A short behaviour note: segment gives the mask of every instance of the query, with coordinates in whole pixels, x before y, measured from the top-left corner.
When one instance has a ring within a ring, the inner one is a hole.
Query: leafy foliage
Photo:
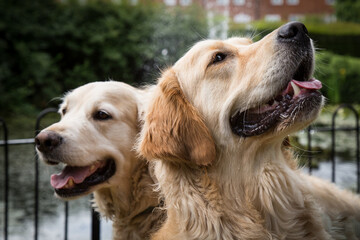
[[[336,16],[340,21],[351,22],[355,22],[360,23],[360,17],[359,19],[360,13],[360,1],[358,0],[337,0],[335,4],[335,8]]]
[[[23,114],[29,114],[48,106],[50,100],[69,90],[89,82],[113,79],[137,85],[147,81],[154,81],[157,72],[166,65],[172,63],[188,49],[187,48],[207,34],[206,19],[204,13],[195,7],[184,9],[166,9],[161,5],[144,3],[135,6],[126,3],[118,4],[109,1],[87,1],[86,5],[77,1],[68,1],[64,3],[50,0],[19,1],[0,0],[0,115]]]
[[[317,55],[317,62],[316,77],[320,79],[323,83],[323,87],[322,91],[324,95],[328,98],[329,102],[333,104],[346,103],[360,103],[360,97],[359,93],[360,85],[360,58],[345,57],[327,52],[322,52]]]

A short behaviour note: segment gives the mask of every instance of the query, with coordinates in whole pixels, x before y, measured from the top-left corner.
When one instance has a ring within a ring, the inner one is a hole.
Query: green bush
[[[360,103],[360,96],[359,92],[360,86],[360,59],[358,58],[348,57],[337,55],[327,52],[321,52],[317,54],[316,60],[317,64],[316,72],[315,76],[323,82],[323,87],[322,91],[325,96],[329,99],[329,103],[333,104],[346,103]]]
[[[79,1],[66,1],[44,0],[24,1],[16,0],[10,1],[0,0],[0,116],[32,113],[49,106],[49,101],[55,97],[59,97],[65,92],[88,82],[112,79],[121,81],[136,85],[156,79],[159,69],[171,64],[180,56],[195,42],[206,36],[207,31],[205,13],[194,7],[183,9],[167,9],[163,6],[158,4],[141,4],[134,6],[126,3],[118,4],[108,1],[88,1],[84,4]]]
[[[336,16],[339,20],[343,21],[352,22],[356,22],[360,23],[359,12],[360,14],[360,1],[358,0],[336,0],[335,9]]]

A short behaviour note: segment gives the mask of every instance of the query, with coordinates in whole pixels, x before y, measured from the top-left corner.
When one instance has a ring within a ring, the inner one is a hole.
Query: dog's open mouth
[[[230,117],[230,125],[233,132],[234,133],[242,137],[247,137],[259,135],[264,133],[275,126],[278,123],[289,118],[295,118],[300,113],[305,113],[311,111],[314,107],[318,107],[321,103],[322,99],[322,94],[317,90],[321,89],[322,85],[320,81],[313,78],[303,81],[291,80],[283,90],[269,101],[264,104],[254,108],[248,109],[244,111],[238,111]],[[296,77],[295,73],[294,77]]]
[[[89,166],[72,166],[66,165],[62,172],[51,176],[51,184],[55,191],[58,196],[65,198],[73,197],[84,194],[89,191],[90,187],[97,185],[104,182],[114,175],[116,168],[115,161],[110,158],[103,161],[99,161]]]

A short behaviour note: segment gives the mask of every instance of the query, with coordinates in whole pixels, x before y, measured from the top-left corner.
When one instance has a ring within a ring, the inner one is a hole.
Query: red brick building
[[[296,20],[306,15],[321,15],[330,19],[334,12],[333,8],[334,0],[163,0],[166,5],[174,6],[175,5],[185,6],[193,3],[197,3],[204,7],[205,9],[223,14],[229,17],[235,22],[244,23],[255,20],[264,19],[267,21],[280,21],[278,20],[289,21]]]

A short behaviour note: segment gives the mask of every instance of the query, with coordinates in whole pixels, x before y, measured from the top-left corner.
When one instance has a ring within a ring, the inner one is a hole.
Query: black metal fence
[[[352,105],[346,104],[342,104],[336,109],[332,115],[332,122],[331,127],[318,127],[314,128],[310,125],[307,129],[308,143],[308,158],[309,174],[313,173],[312,172],[312,156],[313,158],[312,151],[312,132],[331,132],[331,151],[332,173],[331,178],[332,182],[335,182],[336,167],[335,156],[336,152],[335,141],[336,141],[335,137],[335,133],[339,131],[350,132],[356,132],[356,154],[357,176],[357,193],[360,193],[360,164],[359,141],[359,114]],[[355,123],[353,127],[336,127],[336,117],[340,109],[348,109],[354,114],[355,118]]]
[[[20,139],[8,140],[8,130],[6,122],[0,117],[0,123],[2,126],[4,134],[3,139],[4,140],[0,140],[0,146],[4,147],[4,240],[8,240],[9,234],[8,235],[9,217],[9,198],[8,200],[9,192],[9,152],[8,150],[10,145],[17,145],[30,144],[34,145],[35,143],[34,138],[28,139]],[[34,189],[35,193],[34,198],[34,235],[33,239],[37,240],[39,236],[39,181],[39,160],[36,154],[34,165],[35,176],[34,183]],[[100,240],[100,223],[99,214],[92,209],[91,212],[92,219],[91,226],[91,240]],[[53,108],[49,108],[44,110],[38,115],[35,126],[35,136],[40,132],[40,124],[42,119],[48,114],[57,112],[57,109]],[[68,240],[68,223],[69,209],[68,202],[64,202],[65,219],[64,228],[64,240]]]
[[[357,192],[360,193],[360,166],[359,143],[359,115],[352,105],[344,104],[338,107],[334,112],[332,116],[332,122],[331,127],[318,127],[314,128],[311,126],[307,128],[308,146],[308,158],[309,174],[312,173],[313,166],[312,161],[313,157],[312,148],[312,132],[331,132],[331,150],[332,172],[332,182],[335,182],[336,165],[335,162],[335,132],[339,131],[352,132],[356,132],[356,153],[357,175]],[[5,121],[0,117],[0,123],[3,129],[3,140],[0,140],[0,146],[4,147],[4,209],[4,240],[8,240],[9,198],[8,200],[9,190],[9,145],[34,144],[34,139],[20,139],[8,140],[8,129]],[[35,186],[34,217],[34,240],[38,240],[39,206],[39,159],[36,157],[34,165],[35,174],[35,178],[34,182]],[[349,109],[354,114],[356,122],[355,122],[354,127],[336,127],[335,121],[339,110],[345,108]],[[98,214],[92,210],[92,217],[91,240],[100,240],[100,222]],[[35,131],[36,135],[40,130],[40,122],[47,114],[57,112],[57,109],[51,108],[43,110],[39,115],[36,122]],[[64,202],[65,209],[64,240],[68,240],[68,203]]]

